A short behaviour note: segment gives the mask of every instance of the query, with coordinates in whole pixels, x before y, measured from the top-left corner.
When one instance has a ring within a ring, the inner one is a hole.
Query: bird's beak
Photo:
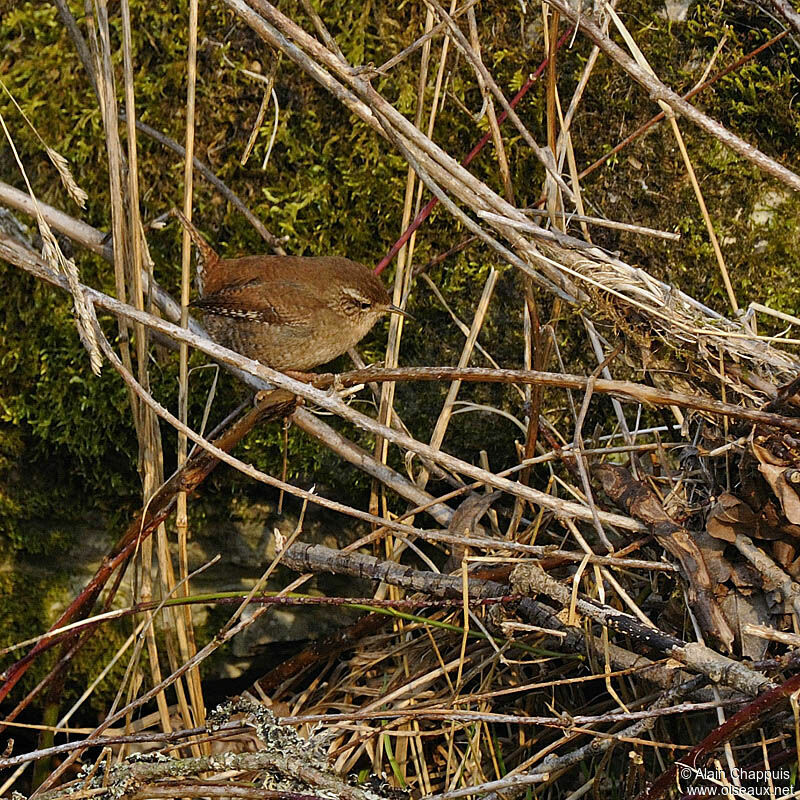
[[[386,307],[386,311],[402,316],[410,320],[417,321],[411,314],[404,310],[393,304],[391,304]]]

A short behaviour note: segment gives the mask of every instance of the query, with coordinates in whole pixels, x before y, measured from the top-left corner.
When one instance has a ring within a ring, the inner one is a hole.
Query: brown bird
[[[268,255],[245,256],[233,259],[221,259],[190,221],[176,208],[173,213],[188,231],[198,250],[198,280],[200,297],[190,305],[202,310],[207,331],[216,342],[275,369],[305,371],[336,358],[360,341],[385,312],[407,314],[395,306],[380,279],[368,267],[343,257],[307,257]]]

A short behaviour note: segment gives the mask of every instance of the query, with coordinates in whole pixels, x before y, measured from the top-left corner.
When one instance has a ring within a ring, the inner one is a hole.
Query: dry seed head
[[[65,276],[72,294],[79,336],[89,355],[91,368],[95,375],[99,375],[102,367],[102,357],[95,329],[97,322],[93,306],[86,297],[80,285],[78,271],[75,262],[64,255],[49,225],[38,212],[37,219],[43,243],[42,256],[51,268]]]
[[[89,195],[78,185],[73,176],[67,159],[47,145],[46,151],[49,158],[58,172],[65,189],[74,202],[83,210]]]

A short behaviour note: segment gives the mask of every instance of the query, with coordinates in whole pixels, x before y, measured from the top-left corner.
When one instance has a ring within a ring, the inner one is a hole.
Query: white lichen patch
[[[790,193],[777,189],[773,189],[763,193],[756,202],[753,210],[750,216],[750,220],[754,226],[766,226],[770,224],[781,205],[790,197]]]

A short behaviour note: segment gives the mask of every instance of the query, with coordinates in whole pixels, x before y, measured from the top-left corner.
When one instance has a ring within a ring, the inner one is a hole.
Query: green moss
[[[278,74],[279,126],[268,169],[258,170],[271,130],[271,112],[246,167],[237,164],[263,88],[237,71],[258,57],[265,70],[274,56],[219,3],[202,8],[198,90],[198,150],[277,234],[288,236],[288,249],[297,253],[334,252],[374,263],[397,236],[399,203],[405,183],[405,162],[382,140],[284,58]],[[33,463],[47,449],[71,460],[68,473],[85,481],[87,495],[135,499],[133,441],[124,391],[115,377],[89,378],[66,300],[3,268],[2,364],[12,379],[2,392],[3,421],[14,429],[4,450]],[[620,234],[596,233],[597,240],[724,310],[725,300],[708,239],[669,129],[662,125],[584,183],[585,200],[614,217],[681,231],[683,240],[675,246]],[[109,228],[104,149],[99,113],[76,56],[52,8],[23,3],[3,18],[0,31],[6,43],[3,79],[50,143],[67,154],[90,197],[87,221]],[[772,222],[767,246],[753,264],[746,250],[765,234],[747,223],[764,181],[753,187],[753,169],[685,123],[682,127],[721,239],[733,238],[731,272],[744,293],[754,289],[767,259],[777,273],[796,250],[792,223]],[[695,81],[722,35],[729,36],[720,66],[766,38],[766,23],[753,9],[724,10],[720,4],[697,6],[686,25],[672,25],[652,14],[652,4],[640,3],[627,10],[625,19],[657,72],[679,90]],[[779,157],[790,152],[798,120],[786,99],[797,67],[792,48],[781,43],[704,93],[697,102]],[[137,111],[146,122],[181,139],[184,84],[185,29],[176,23],[175,10],[133,4]],[[587,163],[612,143],[607,131],[628,130],[656,110],[643,93],[601,57],[573,130],[577,162]],[[329,3],[321,11],[352,63],[380,63],[409,43],[420,18],[417,7]],[[524,21],[500,6],[481,18],[481,35],[499,85],[516,88],[540,55],[521,45]],[[414,363],[449,362],[462,345],[445,314],[421,287],[411,301],[424,321],[421,332],[407,327],[403,358]],[[180,200],[182,163],[159,146],[140,136],[140,175],[145,216],[154,216]],[[230,255],[264,248],[254,232],[198,179],[195,218],[223,253]],[[467,323],[493,256],[476,249],[445,264],[434,277]],[[37,143],[4,99],[1,105],[42,198],[68,205]],[[512,128],[505,129],[520,204],[537,201],[541,169]],[[467,151],[487,122],[476,125],[450,102],[440,114],[435,136],[456,156]],[[485,334],[495,355],[511,364],[520,362],[519,303],[514,304],[509,321],[492,309]],[[179,233],[174,227],[149,235],[159,280],[169,289],[176,289]],[[380,89],[406,113],[414,113],[417,63],[413,57],[380,80]],[[460,227],[439,209],[417,239],[419,262],[451,245]],[[472,73],[461,57],[454,57],[449,87],[469,109],[481,107]],[[311,475],[329,464],[329,456],[296,438],[290,462],[296,475]],[[580,41],[559,55],[562,97],[567,97],[583,66],[586,48]],[[536,137],[543,139],[543,100],[541,87],[520,106],[520,113]],[[77,255],[85,279],[109,290],[113,283],[110,267],[92,256]],[[789,312],[799,304],[794,280],[770,285],[770,300]],[[174,363],[154,371],[153,385],[164,403],[174,398]],[[247,451],[274,468],[275,434],[256,436]],[[472,166],[476,174],[497,188],[496,168],[489,148]],[[380,357],[381,329],[364,345],[367,356]],[[226,381],[216,405],[222,409],[236,391]],[[59,109],[51,111],[48,89],[59,80]],[[202,379],[192,399],[195,418],[202,412]],[[441,391],[429,386],[424,395],[432,402]],[[5,492],[7,512],[15,507]]]
[[[72,599],[73,585],[71,580],[54,565],[46,570],[34,560],[18,562],[13,570],[3,568],[0,572],[0,595],[3,599],[0,609],[0,647],[6,647],[42,633],[42,619],[52,619]],[[62,714],[79,697],[97,672],[97,663],[107,664],[130,633],[130,622],[105,624],[102,636],[93,636],[87,644],[71,661],[61,698]],[[109,671],[85,705],[83,713],[97,714],[107,709],[117,690],[125,669],[124,658]],[[22,697],[35,687],[56,664],[61,654],[61,646],[55,646],[36,659],[15,690],[18,697]],[[13,651],[3,659],[6,666],[26,651]]]

